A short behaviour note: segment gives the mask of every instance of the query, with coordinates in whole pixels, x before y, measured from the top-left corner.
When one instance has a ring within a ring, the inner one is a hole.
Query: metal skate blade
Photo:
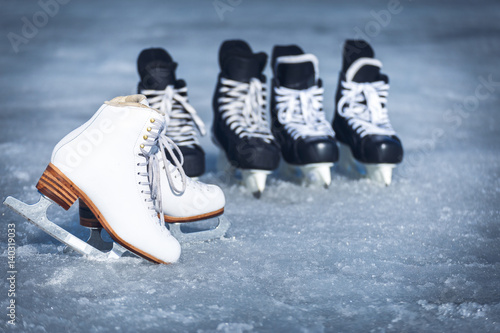
[[[187,243],[202,242],[214,239],[219,239],[225,235],[230,226],[230,223],[228,219],[222,215],[218,217],[218,223],[216,227],[212,229],[190,232],[184,232],[181,230],[181,226],[189,224],[183,223],[170,223],[168,224],[171,234],[181,243]]]
[[[331,183],[331,168],[333,165],[333,163],[313,163],[315,164],[310,164],[299,167],[305,178],[305,180],[308,185],[321,186],[327,188]]]
[[[267,175],[271,173],[271,171],[263,170],[246,170],[238,169],[231,164],[227,158],[226,153],[220,148],[217,161],[217,169],[224,173],[232,178],[238,173],[240,173],[242,179],[241,183],[252,193],[255,198],[259,199],[264,191],[266,183]]]
[[[366,176],[370,179],[377,182],[382,183],[388,186],[391,184],[392,178],[392,171],[396,164],[364,164],[366,171]]]
[[[139,256],[131,252],[127,249],[121,245],[113,241],[111,250],[107,253],[107,257],[111,259],[117,259],[123,257],[135,257],[140,258]]]
[[[99,231],[92,231],[89,240],[94,239],[89,243],[85,242],[49,220],[46,214],[48,208],[54,203],[42,194],[37,204],[29,205],[10,196],[5,199],[4,204],[15,212],[20,215],[39,228],[62,243],[66,245],[64,252],[66,252],[70,249],[75,251],[85,256],[99,258],[117,258],[126,255],[137,256],[118,244],[114,243],[104,242],[101,237]],[[93,246],[101,242],[104,244],[101,246],[106,250],[112,250],[106,253],[102,252],[100,249]],[[100,240],[100,242],[96,239],[97,235]]]
[[[271,173],[271,171],[261,170],[241,170],[242,178],[242,183],[256,198],[260,198],[261,194],[265,190],[267,176]]]
[[[89,237],[86,241],[86,243],[101,251],[102,252],[109,252],[113,247],[113,242],[109,242],[105,241],[102,237],[102,228],[87,228],[90,232]],[[69,252],[72,250],[70,247],[66,246],[63,251],[65,253]]]
[[[102,252],[57,225],[49,220],[46,215],[48,207],[54,202],[42,195],[37,203],[32,205],[29,205],[10,196],[5,199],[4,204],[36,226],[48,234],[77,252],[90,257],[98,257],[103,256]]]
[[[102,237],[102,228],[89,228],[90,232],[89,238],[88,238],[86,242],[96,248],[103,252],[107,252],[111,250],[113,247],[113,242],[109,242],[105,241]]]
[[[113,246],[113,242],[107,242],[102,239],[101,233],[102,229],[100,228],[88,228],[90,231],[89,237],[86,241],[86,243],[92,246],[102,252],[107,254],[111,250]],[[73,251],[74,250],[70,247],[66,245],[63,250],[63,253],[69,253]]]

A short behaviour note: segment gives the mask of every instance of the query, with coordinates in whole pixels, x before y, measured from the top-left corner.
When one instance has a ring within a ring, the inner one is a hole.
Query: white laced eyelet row
[[[187,177],[182,167],[184,161],[182,153],[176,144],[169,138],[165,134],[165,122],[151,117],[150,123],[143,136],[143,140],[139,147],[141,152],[139,155],[143,157],[145,161],[136,164],[141,167],[146,167],[147,172],[138,172],[138,176],[145,178],[145,181],[139,181],[138,184],[147,187],[140,192],[144,194],[148,197],[144,200],[151,203],[150,209],[154,211],[153,216],[159,213],[161,222],[164,223],[164,218],[162,200],[161,179],[161,172],[165,172],[170,186],[174,192],[181,194],[185,191],[187,184]],[[177,178],[177,173],[180,174],[182,186],[178,189],[172,178]],[[172,168],[168,167],[172,164],[168,159],[166,153],[170,155],[174,163]],[[163,162],[164,168],[160,167],[160,162]],[[175,173],[174,177],[171,173]]]
[[[266,90],[261,81],[253,77],[249,83],[242,82],[221,78],[221,85],[219,92],[222,96],[217,100],[221,105],[220,110],[222,119],[224,120],[231,130],[235,132],[240,138],[247,137],[253,137],[260,138],[269,143],[274,140],[269,127],[266,117]]]
[[[276,106],[278,119],[285,129],[292,137],[295,140],[299,138],[308,137],[329,136],[334,138],[334,132],[330,124],[326,119],[323,109],[323,95],[324,89],[317,86],[313,86],[309,88],[302,90],[291,89],[286,87],[275,87],[274,91],[276,95]]]
[[[206,135],[205,125],[193,107],[189,104],[186,96],[187,92],[187,87],[175,89],[173,85],[169,85],[163,90],[158,90],[144,89],[139,92],[146,96],[151,107],[159,110],[165,113],[167,121],[166,135],[180,146],[186,146],[199,145],[199,141],[197,135],[197,131],[202,135]]]
[[[337,108],[339,115],[347,119],[349,125],[362,137],[369,135],[396,135],[390,122],[386,106],[389,86],[386,82],[382,81],[360,83],[352,81],[342,81],[342,96],[337,104]]]

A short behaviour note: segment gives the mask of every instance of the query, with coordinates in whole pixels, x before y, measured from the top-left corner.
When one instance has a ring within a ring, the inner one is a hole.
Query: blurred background
[[[398,131],[403,138],[425,140],[430,136],[417,123],[431,126],[442,120],[443,111],[452,106],[453,102],[474,89],[477,82],[474,78],[494,72],[500,50],[498,32],[498,5],[494,2],[480,1],[473,5],[465,1],[441,1],[431,4],[420,1],[335,2],[331,1],[258,1],[236,0],[192,1],[149,1],[142,3],[131,1],[89,1],[65,0],[15,1],[3,0],[2,4],[1,79],[2,120],[8,121],[7,114],[18,114],[23,107],[24,120],[40,119],[39,127],[50,127],[54,116],[64,115],[65,120],[76,125],[89,117],[102,102],[115,96],[135,93],[138,80],[135,61],[141,49],[154,46],[166,48],[179,64],[177,75],[187,81],[191,102],[207,124],[211,123],[211,100],[218,71],[217,52],[222,40],[238,38],[248,41],[254,50],[270,53],[275,44],[298,44],[307,52],[317,55],[320,61],[320,73],[325,85],[325,108],[330,120],[333,114],[333,98],[341,62],[341,45],[346,38],[362,38],[372,43],[377,56],[383,63],[392,83],[390,103],[398,108],[390,114],[396,129],[409,122],[413,125]],[[436,111],[429,115],[418,108],[419,102],[431,98],[432,106]],[[18,130],[9,125],[2,129],[3,135]],[[51,131],[57,137],[63,136],[65,129]],[[269,66],[266,71],[270,78]]]

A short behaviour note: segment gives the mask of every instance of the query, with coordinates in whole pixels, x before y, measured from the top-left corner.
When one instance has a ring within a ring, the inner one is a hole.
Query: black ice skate
[[[336,110],[333,125],[340,148],[340,168],[349,173],[353,171],[364,175],[373,180],[389,185],[392,178],[392,170],[396,164],[401,162],[403,157],[403,150],[401,142],[393,129],[389,120],[386,106],[389,86],[388,77],[380,72],[382,64],[379,60],[375,59],[373,49],[365,41],[347,40],[344,46],[343,55],[343,66],[340,75],[336,98]]]
[[[266,116],[265,77],[262,73],[267,61],[267,55],[263,53],[254,53],[246,42],[239,40],[233,40],[222,43],[219,53],[219,64],[222,71],[219,75],[213,100],[214,117],[213,126],[213,141],[221,148],[220,163],[225,163],[224,158],[228,160],[233,167],[241,170],[243,183],[256,197],[260,197],[265,187],[267,175],[279,166],[279,149],[270,131]]]
[[[138,93],[146,96],[150,106],[164,112],[169,119],[167,129],[165,134],[179,147],[184,157],[184,163],[183,167],[187,176],[193,178],[201,176],[205,170],[205,154],[199,143],[198,136],[199,132],[202,136],[206,133],[204,124],[197,114],[194,108],[188,103],[187,86],[185,81],[181,79],[176,79],[175,71],[177,67],[177,63],[173,61],[170,55],[163,48],[152,48],[143,50],[139,55],[137,63],[138,70],[141,80],[138,85]]]
[[[335,135],[330,123],[326,120],[322,105],[323,97],[323,91],[322,82],[319,78],[318,61],[314,55],[305,53],[296,45],[289,46],[275,46],[273,51],[272,66],[274,77],[272,81],[271,114],[273,122],[272,131],[281,148],[282,155],[287,164],[294,169],[298,168],[306,183],[328,187],[331,182],[331,168],[338,158],[338,150],[335,139]]]

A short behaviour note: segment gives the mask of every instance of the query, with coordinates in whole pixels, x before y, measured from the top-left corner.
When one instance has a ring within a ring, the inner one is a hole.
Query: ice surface
[[[201,180],[221,185],[227,196],[226,216],[233,222],[226,239],[184,246],[180,262],[169,266],[152,265],[136,258],[107,262],[62,253],[64,247],[4,207],[0,208],[2,233],[0,265],[7,276],[7,223],[15,223],[17,248],[16,330],[24,332],[139,332],[487,332],[500,331],[500,139],[499,84],[480,89],[482,80],[500,82],[498,56],[500,52],[500,3],[493,1],[469,2],[400,1],[401,12],[388,15],[389,1],[336,3],[328,1],[226,1],[234,6],[219,17],[212,1],[71,1],[60,9],[16,54],[7,38],[9,31],[21,35],[24,17],[30,20],[42,9],[37,2],[5,1],[1,1],[0,106],[0,200],[10,194],[29,203],[38,200],[34,186],[49,160],[53,146],[67,133],[88,119],[104,100],[134,92],[138,80],[135,65],[136,57],[143,47],[164,46],[179,63],[178,76],[187,80],[192,104],[209,127],[211,123],[211,98],[217,74],[217,50],[222,41],[233,37],[248,40],[255,51],[271,52],[273,45],[296,43],[318,57],[325,86],[325,108],[331,120],[343,40],[365,31],[391,80],[389,103],[391,122],[401,136],[406,152],[404,163],[396,169],[392,186],[385,188],[365,180],[353,179],[334,172],[330,190],[305,188],[274,175],[260,201],[215,172],[216,150],[208,137],[203,138],[209,172]],[[87,233],[79,226],[76,206],[68,212],[54,207],[49,214],[55,222],[83,238]],[[14,330],[7,322],[8,284],[5,279],[0,290],[0,331]],[[465,102],[468,109],[452,109]]]

